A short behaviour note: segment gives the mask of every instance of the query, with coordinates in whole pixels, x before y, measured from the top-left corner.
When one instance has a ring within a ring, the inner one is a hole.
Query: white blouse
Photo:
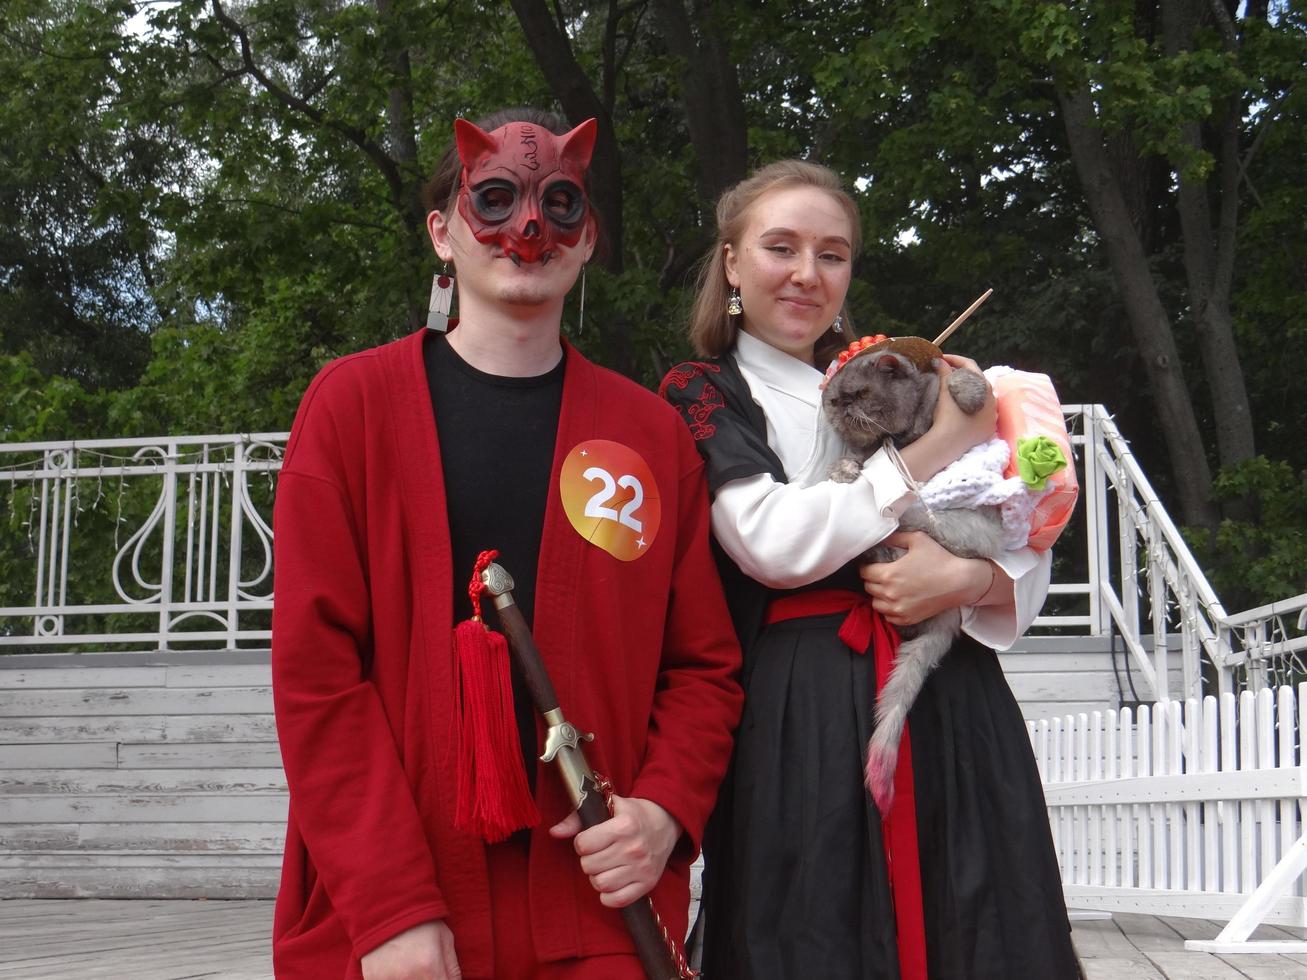
[[[849,451],[822,412],[820,384],[823,372],[741,331],[733,354],[757,404],[767,419],[767,442],[779,458],[790,482],[781,484],[765,473],[732,481],[719,488],[711,508],[712,528],[719,543],[746,574],[767,586],[780,589],[797,588],[828,576],[897,529],[899,515],[916,497],[884,450],[879,450],[865,461],[860,479],[843,485],[827,479],[832,465]],[[1005,552],[993,560],[1014,581],[1014,602],[1008,605],[961,608],[963,629],[982,644],[998,650],[1008,649],[1033,621],[1046,598],[1051,570],[1051,554],[1026,548]]]

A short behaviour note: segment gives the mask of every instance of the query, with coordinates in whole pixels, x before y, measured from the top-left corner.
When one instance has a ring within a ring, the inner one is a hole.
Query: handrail
[[[35,572],[31,601],[0,608],[0,650],[74,648],[144,642],[163,647],[215,642],[230,647],[270,640],[271,582],[271,502],[288,433],[234,434],[0,444],[0,558],[26,560]],[[1290,680],[1307,645],[1307,593],[1231,615],[1225,610],[1107,410],[1099,404],[1064,405],[1080,473],[1087,568],[1060,572],[1049,594],[1089,606],[1086,612],[1055,610],[1035,619],[1034,634],[1105,637],[1116,632],[1154,699],[1198,696],[1214,676],[1219,692]],[[1180,685],[1172,684],[1174,639],[1179,644]]]
[[[0,514],[0,555],[27,559],[36,570],[31,602],[0,608],[0,650],[74,648],[146,643],[164,648],[202,643],[230,648],[269,641],[272,594],[271,501],[288,433],[257,433],[0,444]]]
[[[1069,418],[1081,417],[1086,429],[1083,437],[1087,522],[1092,554],[1090,580],[1105,617],[1095,624],[1098,634],[1115,628],[1151,686],[1151,696],[1160,700],[1201,696],[1206,674],[1214,676],[1217,692],[1224,693],[1243,687],[1254,690],[1304,674],[1295,654],[1307,648],[1307,635],[1291,636],[1307,627],[1302,615],[1292,629],[1283,621],[1287,614],[1307,610],[1307,593],[1238,613],[1228,614],[1106,409],[1100,405],[1063,406]],[[1169,636],[1180,637],[1182,678],[1179,692],[1172,690]],[[1145,632],[1140,615],[1141,598],[1146,600],[1151,628]],[[1153,658],[1149,659],[1140,638],[1151,631]],[[1117,562],[1114,571],[1106,559],[1114,542]],[[1108,500],[1115,504],[1115,522],[1109,516]]]

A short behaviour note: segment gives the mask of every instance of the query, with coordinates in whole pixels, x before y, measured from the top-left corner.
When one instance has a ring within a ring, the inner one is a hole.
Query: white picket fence
[[[1307,799],[1307,763],[1299,733],[1307,732],[1307,684],[1184,701],[1171,700],[1144,707],[1066,716],[1027,723],[1046,796],[1068,907],[1207,918],[1230,922],[1215,942],[1185,944],[1211,952],[1307,952],[1307,943],[1248,943],[1247,936],[1261,923],[1307,927],[1307,902],[1302,875],[1307,868],[1307,823],[1302,808]]]

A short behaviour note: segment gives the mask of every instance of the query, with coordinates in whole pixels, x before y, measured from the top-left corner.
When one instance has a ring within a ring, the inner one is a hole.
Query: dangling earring
[[[581,285],[577,333],[578,338],[582,335],[584,324],[585,296],[586,288],[586,273],[587,265],[582,265],[581,276]]]
[[[442,263],[442,270],[434,275],[433,279],[426,325],[428,329],[443,332],[448,330],[450,312],[453,296],[453,276],[449,275],[447,263]]]
[[[736,316],[742,314],[742,310],[741,297],[738,288],[733,287],[730,293],[727,308],[727,313],[732,316]]]
[[[843,321],[842,314],[837,314],[837,315],[830,328],[836,333],[843,333]]]

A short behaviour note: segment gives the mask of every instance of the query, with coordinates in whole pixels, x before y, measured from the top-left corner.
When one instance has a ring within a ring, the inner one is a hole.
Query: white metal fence
[[[1146,684],[1144,699],[1192,698],[1206,693],[1204,682],[1214,682],[1215,692],[1226,693],[1245,687],[1255,690],[1307,676],[1301,657],[1307,649],[1307,592],[1286,600],[1232,615],[1226,612],[1103,405],[1063,406],[1082,456],[1082,482],[1089,566],[1086,584],[1054,585],[1051,594],[1087,591],[1089,610],[1083,621],[1090,635],[1118,634]],[[1179,642],[1182,665],[1181,691],[1171,690],[1167,660],[1173,639]],[[1081,619],[1065,620],[1079,627]]]
[[[0,444],[0,555],[7,562],[26,563],[32,572],[21,592],[0,576],[0,648],[73,649],[99,643],[165,646],[267,644],[271,603],[271,503],[287,433]],[[1034,633],[1061,637],[1070,651],[1080,637],[1118,635],[1141,681],[1140,699],[1199,696],[1206,678],[1220,691],[1262,687],[1307,674],[1298,658],[1307,648],[1307,595],[1232,616],[1226,613],[1102,405],[1065,405],[1084,501],[1057,552],[1084,556],[1055,574],[1046,611],[1035,622]],[[1182,690],[1171,691],[1166,660],[1177,646],[1182,653]]]
[[[1287,686],[1141,707],[1048,719],[1028,724],[1045,792],[1067,900],[1070,907],[1230,920],[1218,941],[1196,947],[1226,952],[1253,951],[1246,937],[1261,922],[1307,927],[1307,905],[1301,875],[1307,867],[1307,828],[1302,807],[1307,800],[1307,764],[1300,735],[1307,730],[1307,686]]]
[[[0,546],[8,568],[25,563],[32,590],[18,597],[8,576],[0,597],[0,647],[71,648],[89,644],[212,645],[235,647],[247,641],[267,642],[272,596],[271,502],[286,436],[280,433],[0,445]]]

